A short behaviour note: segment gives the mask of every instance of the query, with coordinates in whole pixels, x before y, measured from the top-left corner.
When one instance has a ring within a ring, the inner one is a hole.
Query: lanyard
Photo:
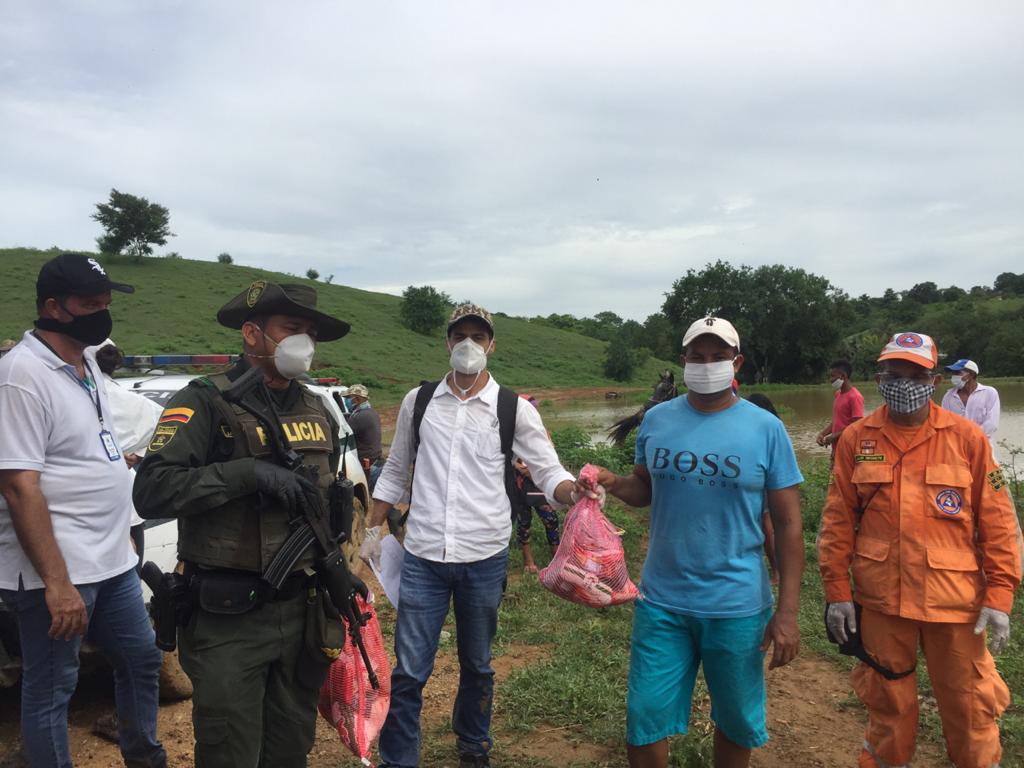
[[[95,407],[101,430],[104,429],[104,419],[96,379],[87,361],[83,359],[83,364],[87,373],[87,379],[80,379],[67,367],[61,368],[65,373],[88,394]]]
[[[84,356],[82,362],[87,374],[86,380],[79,379],[73,371],[71,364],[67,364],[61,368],[76,384],[86,391],[95,407],[101,430],[105,430],[97,380]],[[32,335],[61,361],[65,362],[52,346],[37,333],[33,331]],[[91,388],[88,384],[93,383]]]

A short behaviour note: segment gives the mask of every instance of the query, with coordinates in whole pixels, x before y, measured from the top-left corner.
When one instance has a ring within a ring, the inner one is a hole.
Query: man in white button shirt
[[[1000,400],[998,392],[994,387],[982,384],[978,381],[979,367],[975,361],[965,358],[945,367],[951,374],[952,388],[945,393],[942,399],[942,407],[979,425],[987,436],[995,454],[995,433],[998,429],[1000,417]]]
[[[93,354],[84,350],[108,337],[112,323],[109,311],[112,290],[132,292],[131,286],[112,282],[97,261],[82,254],[63,253],[43,265],[37,281],[38,319],[16,347],[0,361],[0,497],[0,597],[17,618],[22,655],[21,744],[30,766],[72,766],[68,740],[68,703],[77,683],[79,650],[84,635],[101,648],[114,670],[121,753],[128,768],[165,768],[167,757],[156,736],[160,658],[135,571],[136,557],[129,538],[131,479],[114,433],[110,403]]]
[[[409,473],[415,461],[395,636],[396,665],[391,678],[391,707],[379,741],[382,766],[413,768],[419,764],[422,689],[431,674],[442,627],[451,601],[454,607],[461,680],[451,716],[462,768],[488,766],[493,679],[491,644],[497,628],[498,607],[504,590],[512,519],[505,483],[506,456],[502,453],[498,416],[499,386],[486,369],[488,356],[494,352],[494,323],[489,312],[468,303],[454,308],[446,330],[451,370],[436,387],[422,415],[417,449],[412,418],[419,387],[408,393],[402,403],[390,454],[374,490],[374,503],[360,556],[367,561],[379,559],[381,526],[390,507],[406,499]],[[562,468],[536,409],[516,396],[513,452],[529,465],[534,481],[548,498],[568,505],[574,491],[574,478]]]

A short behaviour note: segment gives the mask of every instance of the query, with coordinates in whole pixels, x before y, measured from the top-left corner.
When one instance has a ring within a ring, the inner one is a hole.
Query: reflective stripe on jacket
[[[819,563],[828,602],[850,601],[854,596],[865,608],[921,621],[972,622],[983,605],[1008,613],[1021,578],[1018,523],[1004,476],[994,462],[988,441],[978,426],[931,403],[929,417],[899,462],[898,440],[885,405],[844,430],[838,443],[819,536]],[[861,515],[858,507],[868,502]]]

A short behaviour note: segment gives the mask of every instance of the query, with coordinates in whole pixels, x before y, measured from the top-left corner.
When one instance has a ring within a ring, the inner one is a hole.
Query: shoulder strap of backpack
[[[498,419],[501,450],[508,461],[512,461],[512,450],[515,432],[517,410],[519,397],[516,392],[504,386],[500,386],[497,401],[497,415]]]
[[[440,383],[440,380],[421,385],[415,399],[412,418],[413,436],[413,450],[417,453],[420,442],[420,426],[423,420],[426,409],[436,390]]]

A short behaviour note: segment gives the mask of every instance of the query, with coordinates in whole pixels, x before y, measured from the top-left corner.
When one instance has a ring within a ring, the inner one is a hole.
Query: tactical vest
[[[210,567],[235,569],[263,573],[290,533],[288,510],[274,498],[254,493],[234,500],[216,509],[179,518],[179,559]],[[224,373],[195,381],[189,385],[204,387],[216,411],[211,437],[211,450],[218,445],[218,455],[207,455],[208,463],[248,458],[274,461],[269,438],[255,417],[236,404],[229,404],[221,395],[232,383]],[[300,385],[301,391],[290,410],[278,409],[283,430],[292,447],[304,456],[304,464],[318,467],[320,487],[326,502],[333,477],[329,464],[334,445],[331,421],[318,397]],[[312,547],[295,566],[300,569],[312,564],[315,553]]]

